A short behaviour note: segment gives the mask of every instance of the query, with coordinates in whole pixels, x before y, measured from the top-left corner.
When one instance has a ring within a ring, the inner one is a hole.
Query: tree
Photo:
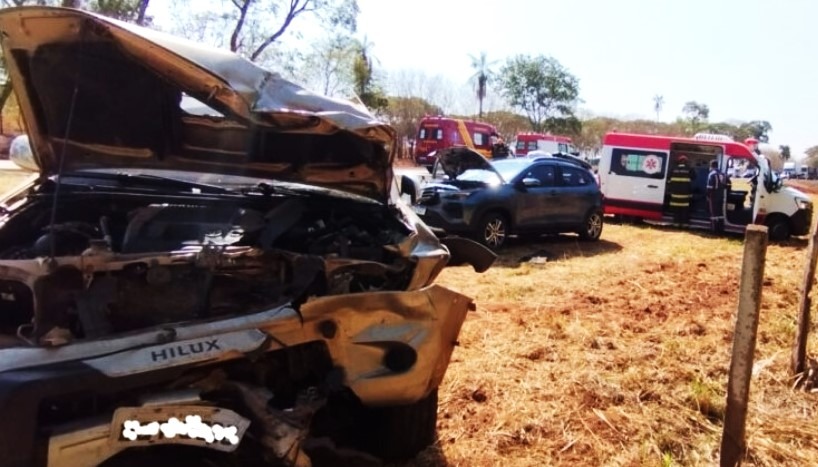
[[[313,83],[316,90],[326,95],[331,96],[344,93],[351,90],[353,83],[353,65],[356,58],[357,43],[348,36],[338,35],[320,41],[313,45],[313,51],[305,58],[302,74],[305,82]]]
[[[372,60],[368,49],[373,45],[364,38],[363,42],[358,43],[357,48],[356,55],[353,61],[353,76],[354,90],[361,102],[376,113],[381,110],[387,107],[388,101],[384,93],[377,84],[374,78]]]
[[[742,140],[750,136],[756,139],[760,142],[765,143],[769,142],[769,134],[772,130],[771,124],[767,121],[756,120],[740,125],[739,130],[743,137]]]
[[[509,141],[516,136],[517,133],[528,130],[530,127],[526,117],[510,111],[501,110],[499,111],[490,111],[485,113],[484,121],[495,126],[500,135],[504,135],[507,141]]]
[[[475,90],[479,103],[478,119],[483,120],[483,102],[486,96],[488,85],[493,76],[493,72],[490,68],[491,64],[487,60],[487,56],[485,52],[481,52],[479,57],[470,56],[471,62],[471,66],[475,73],[470,79],[475,84]]]
[[[791,157],[791,151],[789,146],[787,145],[780,145],[779,147],[782,161],[788,161]]]
[[[519,55],[508,60],[499,73],[497,85],[500,92],[512,106],[520,109],[527,115],[532,131],[544,131],[549,124],[557,124],[563,119],[574,118],[574,109],[578,100],[579,90],[579,81],[554,58],[542,56],[532,57]]]
[[[814,168],[818,168],[818,145],[809,148],[805,150],[806,157],[804,163],[810,167]]]
[[[404,97],[390,96],[386,107],[383,112],[386,118],[396,130],[400,136],[410,138],[414,136],[417,130],[421,118],[427,115],[433,115],[440,114],[441,110],[438,107],[419,97]]]
[[[229,46],[231,51],[243,53],[252,61],[256,61],[267,48],[281,37],[298,17],[313,13],[327,23],[327,27],[331,29],[339,28],[354,32],[357,27],[357,17],[359,10],[356,0],[231,0],[231,4],[235,7],[232,18],[234,23],[230,37]]]
[[[291,61],[302,57],[297,53],[285,54],[279,47],[285,35],[299,35],[299,25],[303,25],[311,18],[318,21],[318,26],[337,35],[343,33],[354,33],[357,27],[357,17],[359,10],[356,0],[248,0],[212,1],[174,0],[171,4],[171,13],[175,19],[171,27],[171,32],[184,37],[218,47],[225,47],[255,62],[272,62],[274,57],[277,68],[299,68]]]
[[[656,117],[657,123],[660,119],[660,114],[663,108],[664,104],[664,99],[662,95],[656,95],[653,97],[654,107],[654,112],[656,113]]]
[[[150,24],[150,19],[146,15],[146,11],[149,4],[149,0],[94,0],[89,3],[88,8],[92,11],[117,19],[142,25]]]
[[[709,117],[709,107],[705,104],[701,104],[695,101],[689,101],[684,106],[682,110],[686,117],[689,124],[689,133],[692,134],[698,132],[701,128],[702,125],[706,123]]]

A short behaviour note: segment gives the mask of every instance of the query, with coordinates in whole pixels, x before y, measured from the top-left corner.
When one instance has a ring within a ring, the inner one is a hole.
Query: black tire
[[[780,241],[784,241],[790,238],[792,231],[788,219],[783,216],[777,215],[767,220],[768,234],[770,240],[778,242]]]
[[[407,405],[373,409],[367,409],[363,418],[365,422],[364,429],[366,433],[366,450],[386,460],[406,460],[414,457],[421,451],[435,442],[438,404],[438,392],[436,387],[428,396],[415,403]]]
[[[580,239],[587,241],[595,241],[600,238],[603,228],[604,223],[602,214],[598,212],[592,212],[587,215],[584,223],[582,227],[578,232]]]
[[[493,250],[497,250],[501,248],[505,245],[509,232],[509,224],[507,218],[502,214],[498,212],[491,212],[484,215],[478,224],[475,233],[475,239],[487,247]]]

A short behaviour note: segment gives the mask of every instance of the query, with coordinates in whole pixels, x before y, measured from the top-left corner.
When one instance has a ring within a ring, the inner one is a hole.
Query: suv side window
[[[565,186],[575,187],[580,186],[587,186],[592,182],[589,178],[587,172],[571,167],[561,167],[562,175],[562,185]]]
[[[543,187],[548,187],[557,186],[555,166],[545,164],[542,164],[531,167],[525,177],[526,178],[534,178],[538,179]]]

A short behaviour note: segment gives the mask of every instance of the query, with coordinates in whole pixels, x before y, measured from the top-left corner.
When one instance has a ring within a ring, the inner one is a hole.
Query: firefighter
[[[500,159],[504,158],[509,157],[510,153],[510,148],[506,145],[502,136],[496,135],[491,138],[495,141],[492,146],[492,159]]]
[[[670,210],[673,214],[673,221],[675,225],[680,227],[689,223],[690,213],[690,207],[692,196],[692,183],[695,177],[695,173],[692,168],[688,165],[688,159],[684,154],[678,157],[676,166],[672,170],[668,184],[668,191],[670,195]]]
[[[727,176],[719,170],[717,161],[713,160],[710,164],[710,170],[707,181],[707,194],[708,206],[710,217],[711,230],[715,233],[721,233],[724,229],[724,222],[723,209],[726,192],[730,185],[730,182]]]

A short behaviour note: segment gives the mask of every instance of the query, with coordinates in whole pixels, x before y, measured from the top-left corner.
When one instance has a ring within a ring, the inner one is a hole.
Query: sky
[[[767,120],[771,123],[770,144],[790,146],[794,157],[799,158],[805,149],[818,143],[818,0],[515,0],[359,0],[358,35],[367,39],[379,67],[388,74],[396,70],[417,70],[431,76],[440,75],[465,86],[473,73],[470,57],[485,52],[489,62],[497,61],[496,68],[515,54],[553,56],[579,79],[582,108],[594,114],[626,118],[655,118],[653,96],[664,96],[664,108],[659,118],[668,122],[680,116],[684,103],[693,100],[708,105],[711,121]]]

